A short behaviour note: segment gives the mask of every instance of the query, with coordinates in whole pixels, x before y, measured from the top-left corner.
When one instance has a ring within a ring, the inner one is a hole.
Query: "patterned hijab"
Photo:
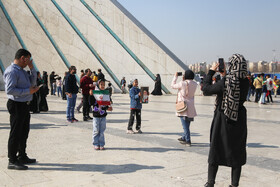
[[[226,76],[223,98],[222,102],[221,109],[224,110],[224,114],[231,120],[236,121],[238,120],[238,114],[240,98],[240,79],[245,79],[247,75],[247,64],[245,59],[242,55],[238,54],[234,54],[229,60],[228,66],[227,71],[228,69],[228,72]]]

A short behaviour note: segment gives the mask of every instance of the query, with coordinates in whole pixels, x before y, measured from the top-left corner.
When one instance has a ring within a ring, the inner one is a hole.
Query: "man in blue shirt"
[[[32,94],[38,91],[40,89],[36,85],[37,73],[33,65],[31,58],[31,53],[24,49],[20,49],[16,52],[14,61],[5,71],[3,76],[5,84],[5,90],[8,97],[7,108],[10,114],[10,126],[11,126],[9,139],[8,142],[8,156],[9,160],[8,169],[25,170],[29,168],[23,164],[35,163],[37,159],[31,159],[27,156],[26,151],[26,144],[30,128],[30,120],[29,105],[32,98]],[[30,70],[31,74],[28,74],[24,69],[27,65]]]

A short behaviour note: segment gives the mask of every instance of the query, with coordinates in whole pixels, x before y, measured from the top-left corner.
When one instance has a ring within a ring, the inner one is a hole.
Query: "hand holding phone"
[[[182,72],[177,72],[177,76],[182,76]]]
[[[224,67],[225,69],[224,63],[224,59],[223,58],[219,58],[218,63],[219,61],[219,67],[218,71],[220,72],[224,72]]]

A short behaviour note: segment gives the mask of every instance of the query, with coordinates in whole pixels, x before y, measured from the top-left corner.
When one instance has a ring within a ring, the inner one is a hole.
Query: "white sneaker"
[[[134,134],[136,133],[132,130],[127,130],[127,134]]]

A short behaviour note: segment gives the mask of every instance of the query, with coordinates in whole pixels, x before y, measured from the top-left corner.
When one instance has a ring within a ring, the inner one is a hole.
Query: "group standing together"
[[[251,83],[255,88],[256,96],[256,101],[260,100],[262,92],[266,93],[267,98],[273,102],[271,95],[271,90],[279,87],[279,81],[268,76],[264,80],[264,74],[260,75],[253,81],[248,74],[246,60],[241,54],[234,54],[229,60],[228,67],[222,70],[218,70],[219,64],[214,64],[205,78],[203,83],[202,90],[205,95],[217,94],[214,115],[210,132],[210,148],[208,160],[208,181],[204,186],[209,187],[214,186],[217,171],[219,166],[227,166],[232,168],[232,181],[230,186],[234,187],[239,185],[239,181],[242,167],[246,162],[247,118],[246,109],[243,104],[248,98],[248,91]],[[43,78],[34,68],[32,62],[31,53],[25,49],[19,49],[16,54],[14,61],[6,70],[4,74],[5,90],[8,96],[7,108],[10,114],[10,123],[11,129],[8,144],[8,156],[9,160],[8,169],[13,169],[24,170],[28,168],[25,164],[35,163],[37,159],[32,159],[27,156],[26,149],[26,144],[30,126],[30,115],[29,111],[31,106],[35,108],[33,112],[41,111],[39,110],[48,111],[45,98],[48,93],[47,73],[43,71]],[[83,121],[93,120],[93,132],[92,143],[95,150],[104,150],[105,143],[104,132],[106,128],[106,121],[107,111],[112,111],[112,100],[110,95],[111,89],[106,90],[105,85],[106,78],[99,68],[98,75],[94,73],[88,68],[81,77],[80,82],[80,88],[82,89]],[[186,70],[183,75],[183,79],[177,83],[178,73],[176,73],[171,83],[172,88],[178,90],[176,102],[183,102],[185,106],[184,110],[177,111],[176,115],[179,117],[184,131],[183,135],[178,139],[181,144],[191,146],[190,124],[197,115],[195,107],[194,96],[197,88],[197,84],[194,80],[194,73],[190,70]],[[54,96],[55,85],[60,91],[63,84],[67,101],[66,120],[71,123],[79,121],[75,118],[75,108],[78,90],[76,75],[77,70],[75,66],[71,66],[65,76],[63,81],[52,72],[50,76],[51,92]],[[129,91],[130,103],[130,116],[127,129],[127,134],[142,133],[141,126],[141,112],[142,106],[141,99],[141,93],[138,87],[138,80],[134,79]],[[157,75],[155,82],[155,88],[152,94],[157,95],[161,95],[161,84],[160,75]],[[213,83],[213,75],[220,71],[220,80]],[[125,88],[126,82],[124,77],[121,82],[123,94],[125,92]],[[108,104],[99,101],[105,97],[108,97]],[[133,125],[136,117],[136,131],[133,130]],[[24,69],[27,65],[31,73],[27,73]],[[32,103],[35,97],[37,104]],[[264,86],[266,86],[266,92],[264,92]],[[102,94],[97,98],[96,94]],[[91,110],[93,117],[90,117]]]

